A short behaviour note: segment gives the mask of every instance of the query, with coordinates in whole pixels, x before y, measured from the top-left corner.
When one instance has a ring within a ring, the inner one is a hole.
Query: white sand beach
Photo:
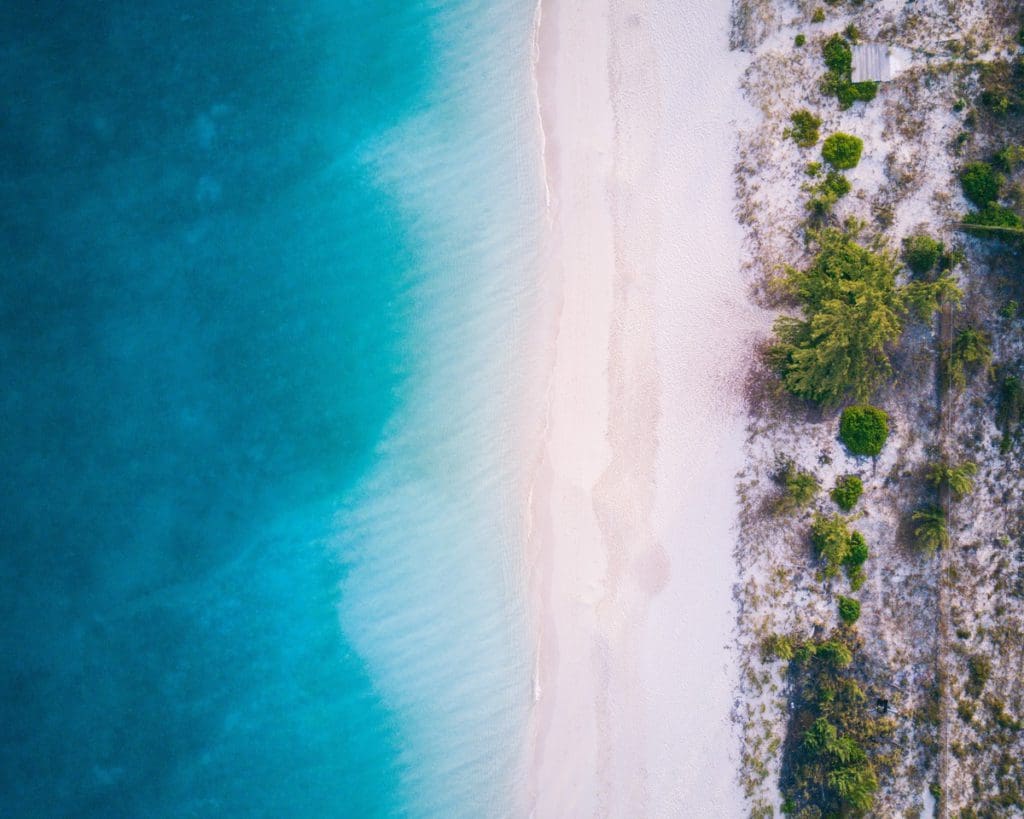
[[[742,232],[733,215],[734,120],[743,113],[738,82],[744,58],[728,51],[728,0],[540,0],[537,73],[551,223],[540,285],[552,302],[540,333],[545,397],[529,490],[527,559],[538,644],[534,705],[528,740],[529,809],[534,817],[740,816],[745,811],[737,780],[739,749],[730,719],[734,683],[729,647],[734,625],[735,475],[741,466],[745,424],[741,390],[753,337],[766,323],[749,302],[741,266]]]

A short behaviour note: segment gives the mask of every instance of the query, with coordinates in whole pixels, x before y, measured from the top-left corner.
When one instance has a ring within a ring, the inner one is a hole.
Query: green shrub
[[[971,696],[977,698],[981,694],[991,675],[991,663],[989,659],[982,655],[973,655],[968,660],[968,680],[964,690]]]
[[[905,238],[903,242],[903,250],[902,257],[908,268],[916,275],[920,276],[930,273],[936,266],[940,260],[944,251],[944,243],[925,234],[917,234]]]
[[[801,147],[805,148],[814,146],[819,138],[819,128],[822,120],[806,109],[799,109],[791,114],[790,119],[792,126],[784,130],[784,137],[791,138]]]
[[[965,166],[961,172],[960,177],[961,186],[965,197],[979,208],[983,208],[991,202],[997,201],[1003,181],[991,166],[983,162],[972,162]]]
[[[840,595],[838,599],[838,604],[840,619],[844,624],[849,625],[856,623],[859,618],[861,611],[861,607],[859,601],[853,598]]]
[[[994,202],[990,202],[978,211],[970,212],[963,217],[964,224],[975,227],[984,228],[1007,228],[1019,230],[1024,226],[1020,217],[1013,210]]]
[[[884,410],[868,405],[852,405],[843,410],[840,421],[839,438],[849,452],[856,456],[877,456],[881,451],[889,435],[888,416]]]
[[[841,108],[847,109],[856,101],[871,101],[877,95],[878,83],[869,81],[857,83],[852,83],[852,51],[849,43],[840,34],[835,34],[826,41],[823,47],[823,57],[828,70],[822,80],[821,89],[824,94],[837,97]]]
[[[833,34],[822,46],[824,62],[829,71],[839,74],[845,74],[852,71],[852,50],[848,42],[840,34]]]
[[[806,43],[806,36],[802,33],[798,33],[794,39],[794,45],[798,48],[803,47]]]
[[[812,197],[807,201],[806,207],[816,219],[822,219],[829,213],[837,201],[851,191],[851,184],[842,173],[834,170],[829,170],[824,179],[815,185],[805,187],[812,193]]]
[[[858,532],[849,530],[847,520],[838,514],[824,515],[819,513],[814,516],[811,527],[811,542],[817,556],[825,562],[823,573],[825,577],[834,577],[842,566],[851,577],[860,571],[867,556],[867,546],[862,535]]]
[[[877,96],[878,86],[878,82],[868,81],[854,83],[845,83],[839,86],[836,90],[836,96],[842,109],[850,108],[854,102],[869,102]]]
[[[851,474],[842,476],[837,479],[836,485],[831,492],[831,498],[841,509],[848,512],[853,509],[863,492],[863,484],[859,476]]]
[[[815,653],[815,656],[825,661],[834,667],[838,669],[844,668],[850,665],[852,661],[852,653],[847,645],[839,639],[830,639],[819,644]]]
[[[824,160],[837,169],[842,170],[854,168],[860,162],[863,146],[862,140],[855,136],[843,133],[836,133],[828,137],[822,145],[822,155]]]
[[[851,44],[856,44],[859,42],[861,35],[859,30],[855,24],[851,23],[844,29],[844,34]]]
[[[1020,164],[1024,163],[1024,145],[1011,144],[1005,147],[996,153],[994,160],[994,164],[1002,171],[1008,174],[1013,172]]]
[[[816,24],[824,22],[826,18],[825,12],[823,8],[819,6],[814,11],[811,17],[811,22]]]
[[[774,634],[766,638],[762,646],[762,654],[765,661],[774,658],[787,662],[793,659],[795,652],[792,642],[789,637],[782,635]]]
[[[847,555],[843,561],[843,565],[850,583],[852,592],[860,589],[866,580],[866,576],[863,566],[869,556],[869,548],[862,534],[858,531],[853,531],[850,536],[850,541]]]
[[[778,511],[782,513],[793,512],[808,505],[814,498],[820,487],[818,480],[812,473],[799,470],[792,461],[787,461],[778,475],[779,480],[784,490],[778,504]]]

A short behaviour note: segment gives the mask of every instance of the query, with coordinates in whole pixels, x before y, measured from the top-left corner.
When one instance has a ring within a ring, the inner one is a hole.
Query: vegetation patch
[[[853,405],[844,409],[840,419],[839,438],[849,452],[857,456],[877,456],[881,451],[889,435],[888,415],[884,410],[868,405]]]
[[[878,83],[872,81],[852,83],[852,48],[846,37],[839,34],[835,34],[823,44],[823,56],[827,71],[821,82],[821,91],[826,95],[836,97],[842,109],[846,109],[859,101],[868,102],[875,98],[878,88]]]
[[[806,109],[799,109],[790,116],[791,126],[784,130],[784,137],[793,139],[798,146],[805,148],[813,147],[818,142],[821,119]]]
[[[965,198],[980,209],[998,200],[1003,182],[1002,177],[986,162],[972,162],[964,167],[960,175],[960,182]]]
[[[917,234],[904,239],[902,257],[904,262],[913,274],[920,276],[924,276],[932,272],[938,264],[944,252],[944,243],[925,234]]]
[[[784,797],[783,812],[803,817],[846,816],[862,815],[872,808],[880,784],[875,761],[885,737],[893,728],[890,721],[873,717],[870,709],[868,693],[851,670],[852,658],[860,643],[856,631],[843,627],[822,643],[807,643],[790,663],[793,697],[787,744],[784,749],[781,789]]]
[[[851,474],[839,477],[831,493],[832,500],[844,511],[848,512],[853,509],[863,492],[863,483],[859,476]]]
[[[838,599],[839,616],[842,622],[847,625],[852,625],[857,622],[860,616],[861,610],[860,602],[853,598],[841,595]]]
[[[863,149],[863,141],[858,137],[840,132],[831,135],[825,139],[822,148],[823,159],[838,170],[847,170],[856,167],[860,160]]]
[[[811,542],[817,556],[825,562],[823,573],[825,577],[835,577],[841,568],[845,568],[852,579],[857,573],[861,572],[868,555],[867,545],[860,533],[849,529],[847,520],[838,514],[824,515],[819,513],[815,515],[811,528]]]

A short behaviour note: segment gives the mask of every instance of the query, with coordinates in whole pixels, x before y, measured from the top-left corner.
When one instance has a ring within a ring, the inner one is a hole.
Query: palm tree
[[[961,331],[954,340],[947,364],[950,382],[958,389],[963,389],[966,385],[967,371],[988,368],[991,362],[992,354],[989,338],[985,333],[974,328],[968,328]]]
[[[918,523],[914,530],[914,534],[920,546],[929,552],[933,553],[939,549],[947,547],[949,543],[949,535],[945,515],[942,509],[936,506],[929,506],[915,512],[911,518]]]
[[[974,488],[974,477],[978,471],[977,465],[969,460],[955,465],[944,460],[930,464],[927,478],[928,482],[938,489],[948,488],[956,499],[960,499],[972,492]]]

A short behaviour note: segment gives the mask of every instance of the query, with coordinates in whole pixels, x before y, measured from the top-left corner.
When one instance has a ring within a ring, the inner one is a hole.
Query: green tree
[[[920,547],[929,553],[933,553],[949,545],[949,535],[945,515],[942,509],[936,506],[927,506],[915,512],[912,517],[913,521],[917,524],[914,529],[914,534]]]
[[[947,373],[950,384],[958,389],[963,389],[966,385],[968,373],[988,368],[991,362],[992,354],[989,338],[985,333],[975,328],[966,328],[956,335],[947,362]]]
[[[887,348],[899,338],[906,309],[905,295],[895,282],[898,266],[891,255],[872,251],[857,244],[851,234],[830,228],[819,234],[820,250],[807,270],[788,269],[786,284],[803,305],[804,318],[785,316],[779,318],[775,326],[778,342],[772,350],[772,356],[788,392],[824,405],[834,405],[850,394],[863,400],[892,373]]]
[[[977,474],[978,468],[974,462],[966,461],[956,464],[941,461],[933,463],[929,466],[927,477],[929,483],[939,489],[948,488],[956,499],[960,499],[972,492],[974,488],[973,478]]]

